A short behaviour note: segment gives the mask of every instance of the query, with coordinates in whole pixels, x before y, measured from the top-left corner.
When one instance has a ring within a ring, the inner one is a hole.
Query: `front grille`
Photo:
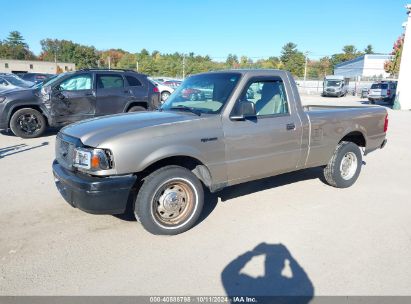
[[[73,162],[74,150],[76,146],[74,143],[65,140],[58,135],[56,138],[56,142],[55,149],[56,159],[60,165],[66,168],[67,169],[72,170],[73,168]]]
[[[335,89],[329,88],[328,87],[327,92],[335,92]]]

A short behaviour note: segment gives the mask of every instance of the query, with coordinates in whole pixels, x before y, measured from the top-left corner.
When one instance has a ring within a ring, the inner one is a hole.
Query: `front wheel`
[[[204,201],[203,187],[200,181],[192,172],[185,168],[178,166],[167,166],[152,173],[145,178],[136,198],[134,210],[136,218],[148,232],[158,235],[175,235],[187,231],[195,224],[201,213]]]
[[[349,187],[354,184],[360,174],[362,162],[362,156],[360,148],[355,144],[351,142],[346,142],[344,141],[339,143],[332,157],[327,165],[324,169],[324,176],[327,182],[332,186],[339,188],[345,188]]]
[[[34,109],[30,108],[24,108],[15,112],[12,116],[10,120],[10,127],[13,133],[17,136],[24,138],[35,138],[41,136],[45,131],[47,126],[46,121],[43,115],[38,111]]]

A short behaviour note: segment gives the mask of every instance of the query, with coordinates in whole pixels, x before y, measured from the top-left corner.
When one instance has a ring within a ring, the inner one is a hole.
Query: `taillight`
[[[154,94],[155,93],[159,93],[159,91],[158,87],[155,86],[153,89]]]
[[[387,95],[389,96],[391,93],[390,89],[387,90]]]
[[[388,129],[388,113],[385,118],[384,128],[384,132],[386,133]]]

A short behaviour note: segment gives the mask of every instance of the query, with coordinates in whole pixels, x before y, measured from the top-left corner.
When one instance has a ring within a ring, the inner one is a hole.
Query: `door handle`
[[[85,93],[84,96],[93,96],[95,94],[91,93]]]
[[[289,123],[286,125],[286,129],[289,130],[295,130],[296,128],[295,124],[293,123]]]

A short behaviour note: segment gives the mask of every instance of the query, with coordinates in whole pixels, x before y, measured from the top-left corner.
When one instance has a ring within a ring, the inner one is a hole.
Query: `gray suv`
[[[368,93],[368,97],[369,101],[373,104],[378,100],[389,102],[391,105],[395,101],[397,82],[395,81],[384,81],[382,82],[373,83]]]
[[[48,126],[57,127],[66,125],[80,120],[112,114],[151,110],[157,109],[160,105],[159,89],[144,75],[131,70],[118,70],[84,69],[79,71],[60,74],[46,81],[31,88],[9,91],[0,94],[0,129],[6,129],[10,128],[15,135],[24,138],[31,138],[41,136]]]

